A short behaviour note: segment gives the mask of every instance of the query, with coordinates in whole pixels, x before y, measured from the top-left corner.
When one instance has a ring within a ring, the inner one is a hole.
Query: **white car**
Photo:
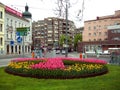
[[[56,50],[56,54],[59,54],[60,52],[60,50]]]
[[[111,53],[107,50],[104,50],[104,52],[100,54],[105,55],[109,55]]]
[[[62,54],[65,54],[67,52],[64,50],[62,50]]]

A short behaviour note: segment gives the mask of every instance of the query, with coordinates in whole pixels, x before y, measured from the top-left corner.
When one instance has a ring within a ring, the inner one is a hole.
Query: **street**
[[[0,57],[0,67],[4,67],[4,66],[8,65],[8,63],[12,60],[16,58],[21,58],[22,56],[21,54],[20,56],[16,56],[6,57],[4,56]],[[97,58],[98,57],[88,55],[87,58],[95,58],[107,61],[108,63],[110,61],[110,57],[102,57],[104,56]],[[75,52],[70,52],[69,54],[68,52],[68,57],[72,57],[79,58],[79,53]],[[65,55],[63,54],[56,54],[55,57],[65,57]],[[47,59],[49,57],[53,57],[52,53],[47,53],[46,55]],[[25,57],[30,58],[31,56],[31,54],[28,54],[23,57]]]
[[[6,59],[0,59],[0,67],[4,67],[4,66],[8,65],[9,62],[13,59],[15,58],[8,58]]]

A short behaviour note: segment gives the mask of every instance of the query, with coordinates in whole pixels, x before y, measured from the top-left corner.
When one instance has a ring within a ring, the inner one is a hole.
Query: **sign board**
[[[10,41],[10,45],[13,46],[14,45],[14,41]]]
[[[21,28],[17,28],[17,32],[20,33],[20,36],[27,36],[27,32],[30,31],[30,27],[19,27]]]
[[[20,43],[22,42],[22,38],[20,37],[21,36],[17,37],[17,42]]]
[[[16,35],[19,36],[20,36],[20,32],[16,32]]]

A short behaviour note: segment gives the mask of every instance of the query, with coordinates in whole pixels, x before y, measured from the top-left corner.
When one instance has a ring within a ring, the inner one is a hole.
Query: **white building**
[[[32,28],[31,30],[32,26],[31,24],[32,22],[31,17],[32,15],[30,13],[28,14],[25,13],[28,12],[28,7],[26,4],[25,8],[25,12],[23,13],[21,13],[7,6],[5,6],[5,24],[4,22],[5,30],[5,49],[4,54],[18,54],[29,53],[31,52],[32,36]],[[27,32],[27,36],[19,36],[15,33],[17,33],[17,28],[22,28],[24,27],[28,27],[31,29]],[[21,42],[18,42],[18,37],[22,38]]]

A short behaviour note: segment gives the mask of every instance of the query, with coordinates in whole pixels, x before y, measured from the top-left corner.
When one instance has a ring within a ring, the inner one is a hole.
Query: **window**
[[[7,32],[7,36],[6,36],[8,40],[9,35],[8,34],[8,30]]]
[[[88,40],[91,41],[91,39]]]
[[[101,27],[99,24],[99,29],[100,31]]]
[[[88,27],[88,30],[91,30],[91,27]]]
[[[107,25],[104,25],[104,29],[107,29]]]
[[[106,37],[107,33],[107,32],[104,33]]]
[[[99,32],[99,37],[101,34],[101,32]]]
[[[91,33],[89,33],[89,36],[91,36]]]
[[[96,26],[94,26],[94,30],[96,30]]]
[[[120,37],[114,37],[113,40],[120,40]]]
[[[93,40],[96,41],[96,39]]]
[[[9,18],[7,18],[7,26],[9,26]]]
[[[17,22],[16,20],[15,23],[15,27],[16,29]]]
[[[12,21],[11,19],[11,27],[12,25],[13,19]]]
[[[120,30],[113,30],[110,32],[115,33],[120,33]]]
[[[102,41],[102,39],[99,39],[99,41]]]
[[[96,33],[94,33],[94,36],[96,36]]]
[[[0,32],[4,31],[2,29],[2,24],[0,24]]]
[[[2,47],[3,43],[3,38],[1,36],[0,40],[0,44]]]
[[[117,30],[118,33],[120,33],[120,30]]]
[[[4,12],[0,11],[0,16],[1,20],[3,17],[3,13]]]
[[[11,40],[12,38],[12,31],[11,33]]]
[[[20,24],[19,22],[19,28],[20,26],[21,22]]]

